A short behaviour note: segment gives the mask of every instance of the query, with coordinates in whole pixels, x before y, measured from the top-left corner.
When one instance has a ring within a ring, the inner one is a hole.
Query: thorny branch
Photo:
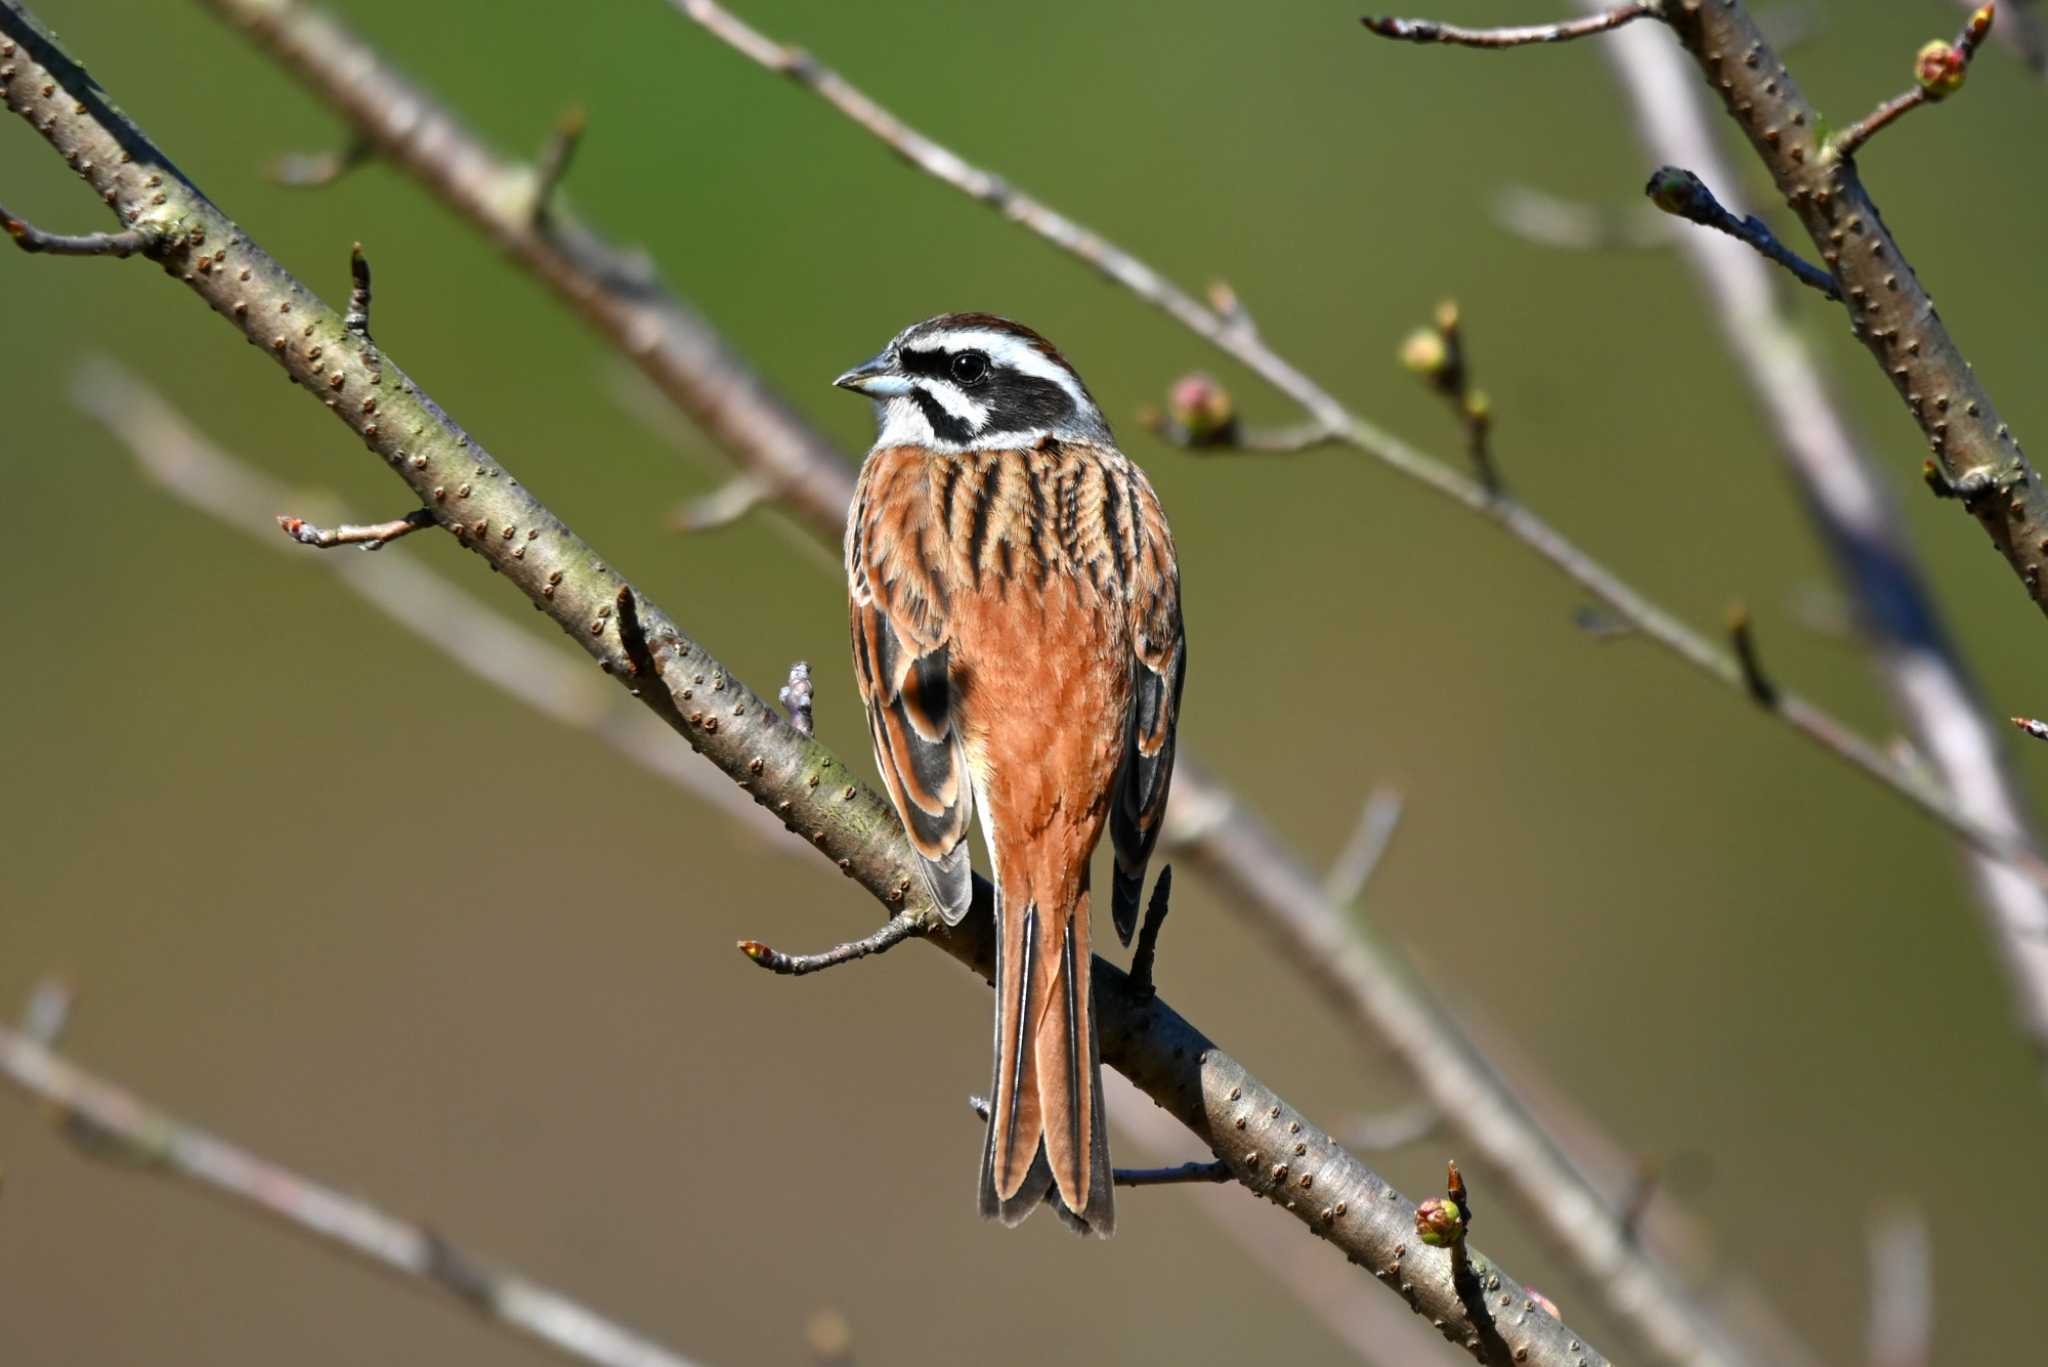
[[[690,1360],[515,1272],[480,1262],[428,1229],[400,1220],[358,1197],[346,1195],[168,1114],[59,1057],[52,1048],[64,1000],[39,990],[23,1030],[0,1026],[0,1079],[53,1106],[62,1129],[89,1155],[183,1179],[268,1215],[312,1239],[450,1296],[488,1320],[542,1343],[567,1358],[606,1367],[691,1367]]]
[[[5,98],[126,222],[161,233],[164,266],[315,394],[433,508],[446,527],[630,688],[630,662],[609,619],[625,582],[388,359],[350,334],[341,315],[299,283],[181,175],[15,0],[0,0],[0,56],[7,59]],[[1476,1355],[1497,1335],[1525,1362],[1600,1365],[1606,1361],[1496,1268],[1487,1269],[1487,1298],[1476,1310],[1461,1299],[1445,1267],[1411,1254],[1403,1234],[1414,1218],[1411,1204],[1157,998],[1137,999],[1123,974],[1098,958],[1091,966],[1104,1058],[1190,1127],[1247,1186],[1279,1203],[1311,1230],[1398,1287],[1410,1306]],[[633,693],[741,787],[774,809],[870,893],[894,908],[916,885],[910,853],[885,800],[854,782],[844,764],[819,743],[801,736],[645,596],[636,594],[636,616],[660,663],[661,687],[636,687]],[[927,937],[986,978],[992,966],[988,885],[978,882],[979,915]]]

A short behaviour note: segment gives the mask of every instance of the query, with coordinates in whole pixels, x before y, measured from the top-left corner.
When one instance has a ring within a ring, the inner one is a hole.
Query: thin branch
[[[1650,3],[1627,3],[1585,18],[1538,25],[1476,29],[1417,19],[1363,17],[1362,24],[1370,31],[1384,38],[1427,44],[1445,44],[1485,49],[1498,49],[1568,41],[1601,34],[1654,13],[1656,6]]]
[[[1096,269],[1238,361],[1300,404],[1339,440],[1471,511],[1484,515],[1645,636],[1728,687],[1746,687],[1733,657],[1643,595],[1526,507],[1509,498],[1490,495],[1482,484],[1360,418],[1258,337],[1234,326],[1139,259],[909,127],[842,77],[806,54],[770,40],[710,0],[666,0],[674,8],[759,64],[791,79],[870,132],[911,165],[957,189]],[[1884,747],[1858,734],[1804,698],[1787,692],[1769,714],[1982,850],[2014,864],[2027,877],[2048,886],[2048,864],[2022,842],[1973,818],[1939,785],[1897,763]],[[843,529],[843,502],[833,525]],[[2048,526],[2048,505],[2038,521]]]
[[[1501,187],[1491,202],[1492,217],[1507,232],[1536,245],[1563,250],[1657,250],[1671,247],[1674,233],[1663,219],[1637,206],[1623,209],[1585,204],[1526,185],[1510,184]]]
[[[1175,1166],[1149,1169],[1118,1168],[1113,1173],[1114,1185],[1121,1187],[1138,1187],[1228,1182],[1233,1180],[1233,1175],[1228,1165],[1221,1162],[1191,1162]]]
[[[876,931],[866,936],[845,942],[819,953],[794,955],[779,951],[758,941],[748,939],[737,942],[737,947],[756,965],[779,975],[804,976],[885,952],[907,940],[926,934],[929,928],[925,915],[905,912],[897,914]]]
[[[111,256],[124,258],[139,252],[147,252],[157,239],[155,230],[140,228],[111,233],[101,232],[73,235],[49,233],[32,225],[0,206],[0,225],[22,251],[29,253],[71,256]]]
[[[1867,638],[1881,680],[1924,762],[1961,808],[1985,826],[2033,847],[2031,802],[2008,770],[1991,716],[1947,627],[1885,479],[1867,460],[1809,341],[1810,328],[1791,320],[1770,268],[1752,253],[1729,250],[1714,237],[1689,232],[1678,246],[1702,285],[1702,295],[1776,439],[1773,445],[1815,525],[1842,591]],[[1688,55],[1657,32],[1641,29],[1619,35],[1602,49],[1636,114],[1631,119],[1651,160],[1689,165],[1711,183],[1737,184],[1741,177],[1723,149]],[[2039,1048],[2048,1040],[2048,891],[2013,865],[1982,853],[1980,845],[1963,851],[1975,893],[2019,1000],[2022,1027]]]
[[[1871,1367],[1928,1367],[1933,1361],[1934,1263],[1926,1214],[1914,1207],[1895,1207],[1873,1213],[1868,1224],[1869,1281],[1868,1361]]]
[[[1782,699],[1779,690],[1763,671],[1755,642],[1751,618],[1746,607],[1739,604],[1731,608],[1728,617],[1729,637],[1742,670],[1745,685],[1753,701],[1767,709],[1777,707]]]
[[[2037,739],[2048,740],[2048,722],[2014,715],[2010,720],[2014,726],[2023,732]]]
[[[1389,788],[1378,788],[1371,793],[1344,848],[1333,862],[1324,881],[1325,895],[1333,902],[1344,905],[1354,904],[1360,899],[1390,846],[1404,810],[1404,801],[1399,792]]]
[[[234,321],[427,502],[451,468],[468,476],[463,543],[618,678],[625,678],[623,649],[607,622],[624,580],[383,353],[373,373],[351,350],[342,315],[309,291],[197,190],[14,0],[0,0],[0,40],[13,44],[23,81],[64,91],[32,124],[116,212],[177,223],[172,251],[229,249],[227,269],[172,271],[219,316]],[[1188,1126],[1251,1189],[1286,1200],[1303,1225],[1398,1287],[1405,1302],[1479,1357],[1502,1335],[1523,1363],[1602,1366],[1607,1360],[1559,1322],[1513,1310],[1527,1299],[1506,1272],[1488,1273],[1502,1305],[1467,1306],[1445,1270],[1411,1258],[1402,1233],[1413,1223],[1413,1205],[1157,997],[1139,999],[1123,973],[1097,957],[1090,965],[1103,1057]],[[837,755],[796,731],[642,593],[636,614],[660,662],[661,689],[639,689],[641,701],[738,785],[776,811],[839,868],[893,910],[917,884],[912,853],[884,797],[859,785]],[[992,888],[976,880],[977,914],[925,937],[988,980],[993,973]],[[374,415],[355,402],[325,402],[379,390],[384,400]],[[334,349],[318,378],[305,354],[314,346]]]
[[[300,544],[324,549],[339,546],[357,546],[373,551],[413,532],[437,525],[430,510],[418,509],[400,518],[373,524],[340,524],[331,528],[322,528],[295,516],[279,515],[275,521],[290,539]]]
[[[1129,971],[1134,991],[1140,998],[1152,996],[1156,991],[1154,977],[1158,940],[1169,910],[1172,880],[1172,867],[1168,865],[1162,868],[1154,884],[1137,937]]]
[[[270,166],[268,176],[275,184],[290,188],[323,188],[333,185],[349,172],[368,161],[375,151],[367,139],[353,135],[341,149],[317,153],[289,153],[279,156]]]
[[[1384,1153],[1408,1147],[1430,1137],[1443,1127],[1444,1117],[1440,1109],[1432,1103],[1418,1101],[1384,1111],[1355,1118],[1341,1129],[1340,1136],[1347,1147],[1359,1152]]]
[[[273,1218],[315,1241],[452,1297],[487,1320],[543,1344],[570,1360],[610,1367],[690,1367],[690,1360],[515,1272],[481,1263],[434,1233],[234,1145],[153,1106],[59,1057],[29,1031],[0,1026],[0,1079],[56,1108],[59,1122],[87,1154],[185,1180]]]
[[[1700,177],[1689,170],[1667,165],[1653,172],[1645,188],[1646,195],[1660,210],[1721,232],[1752,248],[1766,259],[1783,268],[1798,281],[1833,301],[1841,300],[1840,288],[1830,274],[1785,247],[1762,220],[1753,215],[1738,218],[1721,204]]]
[[[1841,161],[1849,159],[1872,137],[1920,105],[1939,102],[1963,88],[1976,49],[1991,28],[1995,13],[1995,3],[1986,3],[1974,10],[1953,42],[1935,40],[1925,44],[1915,56],[1913,88],[1880,104],[1877,108],[1827,141],[1825,154]]]
[[[680,532],[696,533],[735,525],[760,506],[775,501],[775,491],[763,481],[752,475],[743,473],[732,478],[710,493],[683,503],[671,515],[670,524]]]
[[[1490,499],[1499,499],[1505,491],[1491,452],[1492,413],[1488,397],[1471,384],[1471,371],[1466,352],[1460,312],[1455,302],[1447,300],[1439,304],[1432,327],[1419,329],[1407,338],[1399,352],[1403,365],[1421,378],[1448,403],[1465,434],[1468,458],[1482,488]]]
[[[532,215],[536,222],[544,222],[552,212],[558,189],[565,176],[587,126],[587,114],[581,106],[572,106],[560,118],[543,146],[535,168],[535,184]]]
[[[370,318],[372,299],[372,291],[370,267],[360,241],[351,248],[351,291],[344,320],[344,327],[368,343],[370,339]]]

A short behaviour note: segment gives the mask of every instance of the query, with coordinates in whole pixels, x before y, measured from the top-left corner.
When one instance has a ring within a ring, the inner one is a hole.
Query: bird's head
[[[1112,436],[1084,383],[1053,346],[1033,330],[995,315],[969,313],[938,316],[903,330],[873,359],[839,376],[833,383],[875,400],[879,425],[878,446],[918,445],[942,451],[1029,448],[1044,438],[1109,445]]]

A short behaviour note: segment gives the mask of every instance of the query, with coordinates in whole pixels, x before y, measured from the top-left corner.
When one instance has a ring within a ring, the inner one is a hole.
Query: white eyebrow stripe
[[[974,349],[987,353],[992,363],[1006,367],[1016,372],[1057,383],[1070,396],[1079,412],[1086,413],[1094,411],[1077,379],[1069,369],[1053,361],[1024,339],[1010,334],[983,329],[962,329],[938,332],[918,340],[917,350],[934,347],[950,352]]]

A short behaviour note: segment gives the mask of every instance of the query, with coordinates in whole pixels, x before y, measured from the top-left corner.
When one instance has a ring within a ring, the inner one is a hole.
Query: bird
[[[1115,1221],[1091,977],[1090,859],[1106,826],[1115,852],[1111,908],[1116,935],[1128,946],[1170,787],[1186,659],[1175,543],[1151,482],[1117,443],[1083,380],[1052,344],[1031,328],[988,313],[951,313],[915,323],[833,383],[874,400],[878,434],[862,465],[844,539],[853,663],[879,770],[918,860],[924,888],[945,923],[959,924],[973,901],[968,826],[978,820],[991,867],[997,933],[994,1074],[977,1194],[980,1213],[1012,1227],[1046,1203],[1076,1232],[1109,1237]]]

